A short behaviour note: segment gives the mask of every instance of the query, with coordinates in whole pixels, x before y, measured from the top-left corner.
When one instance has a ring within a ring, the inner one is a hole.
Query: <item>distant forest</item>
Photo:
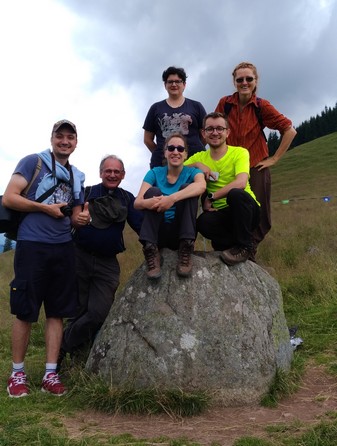
[[[295,127],[297,134],[291,145],[292,148],[320,137],[337,131],[337,102],[334,108],[329,107],[325,107],[324,111],[322,111],[320,115],[316,115],[316,117],[312,117],[308,120],[305,121],[297,127]],[[273,155],[278,147],[280,140],[279,132],[273,131],[268,135],[268,142],[269,154]]]

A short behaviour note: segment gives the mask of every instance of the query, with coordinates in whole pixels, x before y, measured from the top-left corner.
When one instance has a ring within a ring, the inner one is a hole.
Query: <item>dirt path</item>
[[[120,415],[106,415],[101,413],[86,411],[77,414],[75,418],[68,419],[64,421],[70,437],[79,438],[83,435],[93,435],[98,432],[113,435],[128,433],[137,438],[153,438],[164,436],[171,438],[185,438],[209,446],[212,442],[224,446],[231,446],[236,439],[246,435],[266,438],[267,434],[265,430],[266,425],[290,424],[298,421],[307,424],[313,424],[319,422],[325,416],[328,411],[337,409],[337,382],[335,378],[326,374],[321,367],[315,366],[307,369],[298,392],[289,398],[282,401],[276,409],[272,409],[256,406],[241,408],[214,408],[199,416],[179,420],[173,419],[166,415],[154,416]]]

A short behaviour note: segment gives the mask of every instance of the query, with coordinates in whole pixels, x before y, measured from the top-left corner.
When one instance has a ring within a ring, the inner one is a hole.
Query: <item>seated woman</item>
[[[137,197],[134,203],[135,208],[144,211],[144,218],[140,232],[139,239],[143,246],[143,250],[147,266],[147,278],[152,279],[158,279],[161,275],[161,259],[159,250],[165,247],[174,250],[178,250],[177,274],[182,277],[187,277],[191,274],[192,266],[191,254],[193,253],[196,234],[196,219],[198,207],[198,198],[206,189],[204,174],[197,168],[193,168],[182,166],[188,155],[186,139],[179,133],[173,133],[166,139],[164,147],[164,156],[168,165],[161,167],[155,167],[146,173]]]

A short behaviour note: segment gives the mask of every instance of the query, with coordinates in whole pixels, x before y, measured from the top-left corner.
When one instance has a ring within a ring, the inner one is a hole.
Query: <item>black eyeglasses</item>
[[[166,84],[172,85],[173,84],[179,84],[183,83],[183,80],[179,79],[177,80],[168,80],[167,79]]]
[[[174,152],[176,149],[179,153],[183,153],[185,151],[185,147],[184,147],[180,145],[176,146],[172,145],[168,145],[166,149],[170,152]]]
[[[235,81],[238,83],[243,83],[246,79],[246,82],[250,83],[254,81],[253,80],[256,78],[249,76],[247,77],[241,77],[236,79]]]
[[[120,175],[125,172],[123,171],[125,170],[111,169],[105,169],[104,171],[103,169],[103,174],[108,175],[114,174],[115,175]]]
[[[213,127],[209,126],[204,129],[206,133],[210,134],[214,132],[214,131],[218,131],[216,132],[219,133],[219,134],[224,132],[224,130],[228,129],[226,128],[221,126]]]

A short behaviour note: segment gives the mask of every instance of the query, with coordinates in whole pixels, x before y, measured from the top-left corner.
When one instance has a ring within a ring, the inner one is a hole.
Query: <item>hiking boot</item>
[[[156,244],[148,243],[147,242],[143,248],[143,251],[145,259],[147,266],[147,275],[148,279],[158,279],[161,275],[161,258],[158,248]]]
[[[192,261],[191,256],[194,250],[194,240],[181,240],[180,243],[178,254],[178,263],[176,269],[178,276],[183,277],[187,277],[191,275],[192,267]]]
[[[9,397],[16,398],[18,398],[26,396],[29,394],[29,390],[27,386],[27,378],[25,372],[16,372],[11,375],[8,381],[7,390]]]
[[[234,247],[227,250],[224,250],[220,255],[221,260],[225,263],[230,266],[232,266],[239,263],[247,261],[249,259],[251,252],[247,247]]]
[[[50,372],[47,376],[43,378],[41,390],[43,392],[49,393],[57,396],[61,396],[65,394],[66,393],[66,389],[60,380],[59,376],[58,374],[54,372]]]

